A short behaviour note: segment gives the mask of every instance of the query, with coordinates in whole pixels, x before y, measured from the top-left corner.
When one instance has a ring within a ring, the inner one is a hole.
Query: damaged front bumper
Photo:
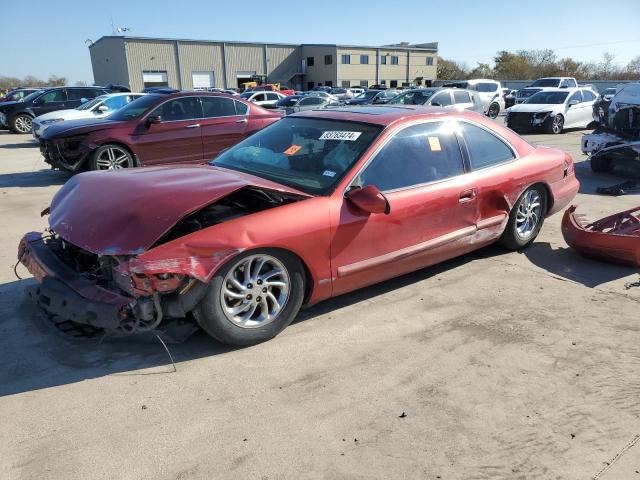
[[[31,232],[24,236],[19,245],[18,259],[38,281],[36,285],[27,288],[27,294],[49,315],[56,316],[74,322],[108,330],[117,330],[123,333],[140,333],[156,329],[165,318],[184,318],[199,302],[206,292],[206,284],[195,279],[166,273],[151,276],[127,271],[128,262],[107,258],[105,265],[84,271],[72,268],[51,246],[52,241],[65,245],[64,240],[45,237],[39,232]],[[78,249],[80,255],[92,255],[66,243],[69,248]]]
[[[565,240],[569,246],[586,256],[607,261],[640,267],[640,207],[621,212],[590,223],[586,221],[584,215],[575,213],[577,207],[574,205],[566,210],[562,222],[562,232]]]
[[[75,172],[83,165],[89,154],[90,150],[80,145],[80,140],[66,139],[58,141],[44,140],[34,136],[40,143],[40,151],[46,163],[50,164],[54,168]]]

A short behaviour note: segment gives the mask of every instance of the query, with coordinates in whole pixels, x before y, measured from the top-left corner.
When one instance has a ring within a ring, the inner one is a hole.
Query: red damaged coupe
[[[303,304],[310,304],[440,262],[498,241],[508,249],[521,249],[534,241],[546,217],[565,208],[579,188],[571,157],[558,149],[531,146],[520,137],[479,114],[424,107],[384,106],[311,111],[289,116],[260,131],[201,166],[171,166],[81,174],[68,181],[55,196],[50,207],[49,232],[26,234],[19,247],[19,259],[39,281],[29,292],[46,312],[79,323],[131,333],[153,330],[165,319],[183,317],[192,312],[200,326],[218,341],[235,345],[250,345],[272,338],[292,322]]]

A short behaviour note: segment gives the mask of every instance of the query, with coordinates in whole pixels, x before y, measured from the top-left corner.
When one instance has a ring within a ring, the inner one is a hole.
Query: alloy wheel
[[[516,217],[516,230],[519,236],[523,239],[529,238],[535,231],[542,217],[542,200],[539,193],[534,189],[532,189],[527,191],[525,195],[518,206]]]
[[[21,115],[16,118],[14,124],[15,128],[19,133],[24,134],[30,133],[32,129],[32,118],[27,115]]]
[[[562,132],[563,126],[563,119],[560,115],[556,115],[553,120],[552,126],[552,130],[554,134],[558,134]]]
[[[488,112],[488,116],[493,119],[494,119],[498,116],[499,112],[499,107],[498,105],[494,103],[489,108]]]
[[[99,153],[100,154],[96,161],[97,170],[110,170],[126,168],[129,164],[130,157],[128,153],[122,149],[117,147],[110,147]]]
[[[243,328],[254,328],[261,327],[274,321],[282,311],[289,297],[290,287],[290,277],[284,264],[274,257],[269,255],[261,254],[243,258],[233,265],[225,277],[221,287],[222,291],[220,297],[222,309],[227,319],[236,325]]]

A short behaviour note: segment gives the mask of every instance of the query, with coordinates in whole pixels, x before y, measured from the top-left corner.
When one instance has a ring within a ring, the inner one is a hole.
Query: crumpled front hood
[[[85,134],[92,131],[107,129],[112,128],[118,124],[127,123],[120,121],[112,121],[106,118],[83,118],[79,119],[74,119],[50,125],[42,135],[41,140],[49,140],[59,138]]]
[[[52,201],[49,222],[51,229],[67,241],[92,253],[104,255],[135,255],[147,250],[183,217],[239,189],[250,185],[305,195],[301,192],[260,178],[226,169],[202,165],[200,166],[139,168],[111,171],[88,172],[74,176],[57,192]]]

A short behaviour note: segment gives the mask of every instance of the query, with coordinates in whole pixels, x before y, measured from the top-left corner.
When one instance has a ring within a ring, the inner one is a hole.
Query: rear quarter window
[[[509,161],[515,159],[515,154],[508,145],[494,134],[478,126],[461,121],[461,129],[469,155],[469,159],[472,170],[476,170],[488,167]]]

